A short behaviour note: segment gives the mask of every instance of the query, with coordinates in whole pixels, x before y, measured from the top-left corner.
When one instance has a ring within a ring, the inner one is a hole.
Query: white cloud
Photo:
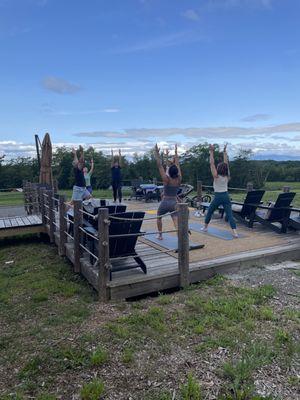
[[[256,114],[245,117],[240,120],[243,122],[251,122],[262,121],[269,120],[271,117],[272,116],[268,114],[264,114],[260,113],[262,114]]]
[[[152,138],[146,138],[142,136],[138,138],[127,138],[115,136],[109,136],[109,131],[106,135],[90,143],[84,141],[76,142],[52,142],[54,152],[57,147],[66,146],[71,152],[72,147],[77,147],[81,145],[85,148],[92,146],[97,151],[101,151],[106,154],[110,154],[111,149],[117,150],[121,148],[124,155],[131,156],[135,153],[142,154],[152,149],[155,142]],[[214,138],[213,141],[222,145],[225,141],[229,141],[229,150],[231,155],[236,154],[240,148],[247,149],[252,149],[255,154],[273,154],[299,157],[300,151],[300,144],[286,142],[280,142],[276,140],[252,140],[248,137],[238,142],[236,141],[231,142],[229,138]],[[6,161],[18,157],[36,157],[36,151],[34,143],[26,143],[14,141],[0,141],[0,156],[6,153]],[[184,152],[192,146],[208,140],[207,138],[194,138],[194,140],[189,141],[185,139],[181,140],[173,140],[170,137],[157,139],[158,143],[161,148],[173,148],[175,142],[177,142],[179,147],[180,152]],[[295,137],[300,141],[300,135]]]
[[[95,109],[79,110],[56,110],[52,105],[48,103],[44,103],[41,107],[41,112],[44,113],[59,116],[63,116],[84,115],[90,115],[104,113],[116,113],[120,112],[120,109],[116,108]]]
[[[186,18],[187,19],[194,21],[199,21],[200,18],[198,14],[195,10],[191,9],[190,9],[186,10],[186,11],[182,13],[182,16]]]
[[[120,112],[120,109],[116,108],[105,108],[107,109],[103,109],[102,112],[109,113],[115,113]]]
[[[182,31],[162,36],[146,40],[133,45],[125,46],[125,47],[114,50],[113,53],[121,54],[124,53],[132,53],[141,51],[145,51],[177,46],[185,44],[194,43],[199,42],[205,40],[205,38],[197,33],[190,31]]]
[[[42,84],[44,88],[50,91],[60,94],[74,94],[78,92],[82,89],[79,85],[72,83],[69,82],[61,78],[56,77],[52,76],[48,76],[43,79]]]
[[[155,140],[168,137],[181,136],[186,139],[190,138],[195,139],[205,138],[208,140],[232,138],[231,139],[256,137],[261,138],[269,136],[273,134],[282,133],[293,133],[300,132],[300,123],[290,123],[257,127],[224,126],[208,127],[173,128],[143,128],[125,129],[122,131],[100,131],[75,133],[74,136],[83,137],[112,137],[135,138],[152,138]]]
[[[291,122],[289,123],[256,127],[226,126],[218,126],[182,128],[136,128],[120,130],[98,131],[91,131],[74,133],[74,142],[68,143],[64,142],[60,143],[53,143],[53,148],[64,145],[71,148],[80,144],[85,147],[94,146],[96,150],[101,150],[109,154],[111,148],[115,149],[122,148],[124,154],[131,155],[136,152],[142,154],[154,147],[155,142],[159,142],[162,147],[173,146],[177,141],[182,151],[194,145],[205,142],[212,142],[222,144],[226,141],[231,142],[230,148],[233,153],[237,151],[239,147],[250,148],[257,153],[285,155],[296,156],[300,156],[300,122]],[[32,143],[26,143],[9,140],[4,141],[0,141],[0,155],[4,153],[7,154],[7,159],[14,158],[18,156],[35,156],[35,145]],[[75,137],[82,143],[77,144]]]
[[[210,8],[223,8],[244,7],[257,7],[262,8],[269,9],[272,7],[274,0],[208,0],[207,5]]]

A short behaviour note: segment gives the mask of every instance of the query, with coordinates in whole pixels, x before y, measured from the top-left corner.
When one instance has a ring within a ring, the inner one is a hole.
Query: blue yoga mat
[[[173,250],[177,251],[178,249],[178,240],[176,236],[173,236],[166,233],[164,234],[163,232],[163,238],[164,239],[160,240],[156,237],[158,235],[156,234],[152,234],[144,236],[144,239],[148,240],[168,250]],[[198,249],[204,247],[204,245],[190,242],[189,244],[190,246],[190,250]]]
[[[225,240],[230,240],[234,239],[234,238],[231,232],[229,231],[216,228],[217,227],[208,226],[208,230],[206,232],[201,230],[204,226],[205,225],[195,222],[191,222],[189,225],[190,229],[195,231],[201,233],[219,238]],[[238,232],[238,237],[241,238],[246,236],[239,233]]]

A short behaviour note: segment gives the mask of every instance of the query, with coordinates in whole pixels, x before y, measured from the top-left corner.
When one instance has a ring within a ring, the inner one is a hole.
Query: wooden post
[[[99,240],[98,245],[98,263],[99,267],[98,274],[98,288],[99,300],[104,301],[109,300],[109,291],[107,285],[107,283],[109,280],[110,260],[109,255],[109,216],[107,208],[100,208],[98,211],[98,236]]]
[[[26,180],[23,180],[22,184],[23,188],[23,194],[24,204],[24,208],[27,214],[27,189],[26,184],[27,184]]]
[[[55,214],[53,209],[54,207],[53,194],[53,190],[49,190],[48,192],[47,190],[48,198],[48,205],[49,227],[49,232],[50,242],[52,243],[54,242],[54,238],[55,224],[54,226],[55,218]]]
[[[32,193],[33,209],[33,214],[37,215],[39,212],[38,195],[38,189],[36,185],[32,185]]]
[[[253,191],[253,183],[252,182],[248,182],[246,188],[247,192],[252,191]]]
[[[66,204],[65,206],[66,196],[64,195],[59,195],[59,250],[58,248],[60,257],[61,256],[65,255],[65,244],[67,241],[67,237],[66,233],[67,229],[66,210]]]
[[[82,201],[80,200],[75,200],[74,203],[74,241],[73,239],[74,245],[74,271],[78,273],[80,273],[81,269],[80,261],[81,253],[82,253],[80,245],[81,243],[81,232],[80,228],[82,227],[82,211],[81,213],[82,207]]]
[[[45,190],[42,188],[41,187],[39,191],[40,195],[40,203],[41,213],[42,223],[44,227],[46,226],[47,222],[45,215],[46,215],[45,206],[45,195],[44,197]]]
[[[290,186],[284,186],[283,189],[284,194],[285,193],[289,193],[290,191]]]
[[[201,203],[202,201],[202,181],[197,181],[197,203]]]
[[[184,203],[177,203],[178,215],[178,265],[180,277],[180,286],[184,288],[188,286],[190,282],[189,273],[189,235],[188,218],[189,216],[188,205]]]
[[[27,185],[28,189],[27,196],[28,201],[27,202],[29,203],[28,207],[28,211],[29,215],[32,215],[33,211],[33,204],[32,187],[32,183],[30,182],[28,182],[28,187]]]
[[[55,194],[59,193],[58,192],[58,183],[57,179],[53,179],[53,189]]]

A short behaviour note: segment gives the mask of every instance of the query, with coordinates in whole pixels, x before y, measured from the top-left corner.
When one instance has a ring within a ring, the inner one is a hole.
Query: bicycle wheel
[[[209,195],[207,194],[202,197],[202,202],[210,203],[212,199],[213,198]]]

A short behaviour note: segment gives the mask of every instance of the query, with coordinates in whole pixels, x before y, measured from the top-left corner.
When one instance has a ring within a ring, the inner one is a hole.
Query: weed
[[[182,385],[180,389],[181,397],[182,400],[201,400],[202,398],[201,393],[201,389],[199,384],[196,380],[191,373],[189,374],[188,375],[188,380],[186,384]]]
[[[37,376],[40,372],[40,371],[43,361],[40,356],[37,356],[33,358],[28,362],[26,364],[21,370],[19,373],[19,377],[22,379],[31,379]]]
[[[172,296],[170,295],[160,295],[157,300],[157,303],[161,305],[167,305],[172,303]]]
[[[272,309],[269,307],[265,307],[267,306],[263,307],[259,310],[259,316],[258,314],[259,319],[272,321],[276,320],[276,318],[274,314]]]
[[[108,360],[108,354],[106,350],[101,347],[98,347],[93,353],[91,357],[91,364],[94,366],[99,366],[105,364]]]
[[[57,398],[57,397],[51,394],[44,393],[46,394],[42,394],[36,397],[38,398],[35,399],[40,400],[56,400]]]
[[[290,337],[289,333],[281,329],[276,330],[275,341],[280,345],[286,344],[291,341],[291,337]]]
[[[130,347],[126,347],[123,349],[122,358],[122,362],[126,364],[132,363],[134,359],[134,352],[132,348]]]
[[[101,395],[103,395],[104,391],[104,385],[103,381],[98,379],[94,379],[94,380],[84,385],[83,386],[80,392],[80,396],[82,400],[99,400]]]

